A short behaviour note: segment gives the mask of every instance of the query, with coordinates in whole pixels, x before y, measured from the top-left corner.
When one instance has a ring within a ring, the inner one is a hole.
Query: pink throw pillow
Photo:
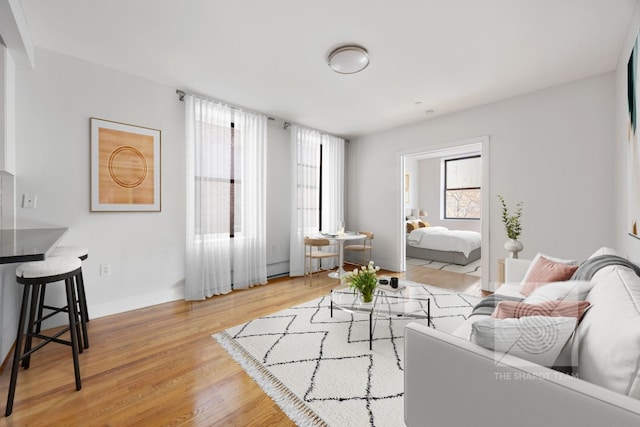
[[[587,301],[579,301],[558,300],[554,301],[548,301],[538,304],[530,304],[518,301],[502,301],[498,303],[491,317],[500,319],[511,318],[518,318],[532,316],[565,317],[574,317],[580,320],[591,304]]]
[[[529,296],[535,289],[547,283],[569,280],[573,274],[577,269],[579,265],[570,265],[550,260],[542,256],[540,256],[528,272],[527,276],[523,280],[524,284],[520,292],[525,296]]]

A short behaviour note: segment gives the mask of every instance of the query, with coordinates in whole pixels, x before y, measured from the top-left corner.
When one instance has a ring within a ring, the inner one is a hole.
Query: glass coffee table
[[[331,317],[333,317],[333,311],[334,307],[346,312],[369,316],[369,347],[372,351],[373,336],[378,319],[402,318],[417,319],[426,319],[428,326],[433,326],[430,314],[430,299],[421,286],[400,281],[397,289],[393,289],[388,285],[378,285],[375,291],[373,301],[369,303],[362,303],[359,293],[345,285],[339,287],[331,291]]]

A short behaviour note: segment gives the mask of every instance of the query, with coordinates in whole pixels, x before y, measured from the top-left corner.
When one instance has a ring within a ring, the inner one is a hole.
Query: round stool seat
[[[64,256],[75,257],[79,258],[83,260],[88,257],[88,248],[79,246],[58,246],[53,250],[52,256]]]
[[[75,257],[50,257],[45,260],[39,261],[27,262],[19,265],[16,269],[16,276],[19,278],[42,278],[67,274],[71,273],[80,268],[82,264],[79,258]]]

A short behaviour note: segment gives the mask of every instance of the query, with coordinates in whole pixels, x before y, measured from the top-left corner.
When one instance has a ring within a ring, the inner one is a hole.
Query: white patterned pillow
[[[596,282],[586,281],[570,280],[568,281],[554,282],[546,284],[535,289],[523,302],[530,304],[537,304],[557,300],[580,301],[584,301]]]
[[[500,319],[490,318],[481,319],[472,324],[471,341],[480,346],[497,352],[509,354],[548,367],[552,366],[566,343],[572,335],[576,326],[576,317],[562,317],[528,316],[530,317]]]
[[[574,358],[573,365],[578,366],[579,378],[640,400],[640,278],[629,268],[621,266],[613,266],[606,275],[601,278],[586,298],[592,305],[592,309],[586,314],[577,328],[573,348]]]

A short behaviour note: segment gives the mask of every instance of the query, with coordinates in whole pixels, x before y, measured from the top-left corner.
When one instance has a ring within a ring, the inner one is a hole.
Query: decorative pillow
[[[535,264],[536,264],[540,257],[543,257],[549,260],[560,263],[568,265],[578,265],[578,262],[575,260],[571,260],[554,257],[538,252],[529,265],[528,269],[523,277],[527,278],[526,277],[533,268]]]
[[[586,301],[557,301],[548,301],[538,304],[533,304],[517,301],[500,301],[497,305],[491,317],[500,319],[511,318],[519,318],[531,316],[569,317],[574,317],[580,320],[591,304]]]
[[[573,317],[563,317],[530,316],[518,319],[512,318],[504,319],[484,318],[473,323],[470,340],[478,345],[491,350],[519,357],[544,366],[551,367],[554,363],[566,343],[572,335],[576,325],[577,319]]]
[[[523,302],[530,304],[537,304],[549,301],[559,300],[574,301],[584,301],[596,282],[588,281],[569,280],[569,281],[554,282],[542,285],[534,290]]]
[[[407,233],[409,233],[414,230],[418,228],[419,228],[417,223],[413,222],[407,221],[406,225],[406,229]]]
[[[538,254],[529,268],[523,280],[523,284],[521,292],[524,296],[529,296],[536,288],[551,282],[562,281],[570,279],[573,274],[577,269],[578,265],[555,261],[545,256]]]
[[[418,224],[420,228],[428,227],[431,225],[427,222],[422,220],[420,220],[419,219]]]
[[[640,400],[640,278],[630,269],[620,266],[614,266],[605,277],[599,280],[587,297],[588,301],[592,303],[592,307],[577,328],[573,348],[573,365],[577,367],[581,379]]]
[[[586,299],[596,283],[595,281],[586,281],[568,280],[570,281],[555,282],[543,285],[534,290],[533,293],[522,301],[529,304],[538,304],[556,300],[565,301],[582,301]],[[573,345],[576,339],[574,334],[556,360],[556,365],[566,367],[573,365],[571,353]],[[579,323],[585,320],[580,318]],[[589,306],[590,311],[592,306]]]

